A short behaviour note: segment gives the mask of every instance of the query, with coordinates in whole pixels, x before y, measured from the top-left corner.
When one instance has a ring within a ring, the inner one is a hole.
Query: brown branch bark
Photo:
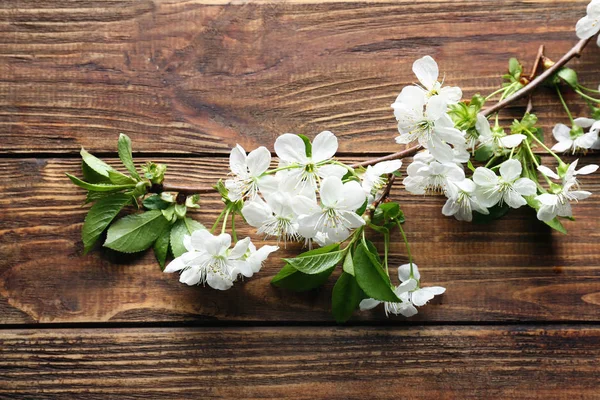
[[[587,39],[582,39],[574,46],[560,59],[553,65],[538,76],[528,84],[510,97],[486,109],[481,113],[485,116],[488,116],[504,108],[510,104],[526,96],[535,90],[536,88],[573,58],[580,56],[582,51],[587,45],[592,38]]]

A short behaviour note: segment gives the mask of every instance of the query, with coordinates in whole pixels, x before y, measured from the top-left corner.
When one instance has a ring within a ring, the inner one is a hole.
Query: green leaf
[[[297,135],[303,140],[303,141],[305,145],[305,150],[307,158],[308,157],[312,157],[312,145],[310,139],[304,135],[300,134]]]
[[[150,196],[149,196],[143,200],[143,205],[146,209],[153,210],[163,210],[167,208],[172,204],[162,199],[159,194],[155,194]]]
[[[317,274],[305,274],[297,270],[289,264],[286,263],[284,267],[279,272],[271,281],[272,284],[278,287],[299,292],[307,291],[318,287],[322,285],[326,282],[336,267],[332,267]]]
[[[84,162],[82,160],[82,164],[81,164],[83,176],[85,180],[86,181],[90,183],[110,183],[110,180],[106,177],[96,172]]]
[[[510,207],[505,203],[501,205],[495,205],[488,209],[489,213],[488,215],[482,214],[476,211],[473,211],[473,217],[472,222],[476,224],[481,224],[488,223],[495,220],[499,219],[508,213]]]
[[[332,291],[332,312],[335,319],[338,323],[346,322],[352,315],[355,309],[357,309],[361,300],[366,297],[363,291],[358,284],[355,277],[345,272],[344,271],[338,279]]]
[[[354,268],[351,251],[348,251],[345,257],[343,265],[343,271],[353,276],[355,275],[354,272]]]
[[[308,274],[317,274],[337,265],[345,254],[345,250],[339,250],[339,244],[334,244],[306,252],[301,254],[295,258],[283,259],[293,267],[301,272]]]
[[[515,80],[519,80],[521,76],[522,72],[522,66],[516,58],[510,58],[509,63],[509,73]]]
[[[493,154],[493,150],[491,146],[487,145],[483,146],[480,146],[475,152],[474,159],[481,162],[487,161]]]
[[[377,256],[369,250],[366,243],[362,242],[357,247],[353,255],[354,269],[356,279],[360,287],[368,297],[383,301],[396,302],[401,301],[395,293],[390,281],[389,277],[377,261]]]
[[[170,237],[170,230],[167,226],[158,238],[154,243],[153,248],[155,256],[162,270],[164,270],[169,247]]]
[[[109,178],[111,183],[118,185],[131,185],[135,186],[138,182],[136,180],[120,172],[115,170],[110,170],[112,171],[108,171]]]
[[[119,220],[110,226],[104,246],[125,253],[130,253],[142,251],[150,247],[168,225],[168,222],[159,210],[152,210],[139,214],[129,215]]]
[[[96,157],[92,155],[82,148],[80,154],[84,162],[93,170],[98,174],[105,177],[108,177],[108,171],[113,170],[113,168],[101,160]]]
[[[203,225],[196,221],[188,217],[176,221],[171,230],[170,237],[171,250],[174,257],[178,257],[187,251],[183,243],[184,235],[191,235],[195,230],[206,229]]]
[[[135,185],[120,185],[100,183],[94,184],[89,183],[85,182],[74,176],[67,173],[66,174],[69,178],[74,184],[87,190],[100,192],[113,191],[131,188],[135,187]]]
[[[136,169],[135,165],[133,161],[132,152],[132,147],[130,138],[126,134],[121,133],[119,137],[118,144],[118,151],[119,157],[124,165],[131,175],[133,177],[138,180],[140,180],[140,177]]]
[[[84,254],[88,253],[102,233],[116,216],[122,208],[130,202],[131,197],[121,193],[117,193],[101,199],[96,202],[90,209],[85,219],[82,231],[82,239],[84,246]]]
[[[473,172],[475,172],[476,168],[473,165],[470,159],[469,161],[468,159],[467,164],[468,169],[472,171]]]
[[[555,218],[549,221],[544,221],[545,225],[546,224],[557,231],[564,234],[567,234],[567,232],[566,228],[565,228],[557,217],[555,217]]]
[[[576,89],[579,87],[577,74],[573,69],[566,67],[564,67],[559,70],[557,74],[559,78],[560,78],[570,86],[571,88]]]

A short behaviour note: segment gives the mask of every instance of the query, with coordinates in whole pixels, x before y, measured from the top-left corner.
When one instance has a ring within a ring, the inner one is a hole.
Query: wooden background
[[[457,222],[441,215],[442,198],[412,196],[397,187],[392,196],[401,201],[408,219],[406,226],[426,285],[441,284],[448,292],[420,310],[416,318],[385,318],[381,309],[359,314],[346,326],[336,326],[330,315],[330,283],[323,289],[299,295],[272,287],[268,282],[283,264],[275,257],[259,274],[225,293],[180,284],[176,275],[161,274],[151,253],[123,257],[103,248],[83,257],[80,231],[85,213],[83,192],[69,183],[63,172],[78,173],[80,146],[115,163],[118,132],[131,136],[137,159],[169,162],[168,182],[209,185],[227,174],[228,149],[238,142],[248,148],[271,144],[278,133],[295,132],[311,136],[327,128],[338,134],[342,159],[357,160],[394,151],[395,122],[389,106],[403,86],[415,80],[410,69],[413,60],[429,53],[438,61],[448,84],[461,86],[467,97],[477,92],[487,94],[499,85],[509,57],[516,56],[529,68],[540,44],[546,44],[546,55],[556,59],[575,43],[574,24],[585,12],[586,0],[488,1],[345,1],[227,2],[215,0],[116,1],[108,0],[0,0],[0,398],[175,398],[208,397],[325,399],[370,398],[598,398],[600,394],[600,258],[598,254],[600,181],[597,174],[581,179],[594,196],[575,207],[576,222],[565,223],[570,235],[561,235],[540,224],[530,210],[518,210],[501,220],[485,226]],[[555,97],[543,89],[534,104],[549,141],[553,122],[567,122]],[[591,44],[582,59],[575,61],[581,81],[594,88],[598,83],[599,48]],[[215,218],[220,204],[216,195],[205,196],[196,218],[208,225]],[[392,266],[406,261],[401,243],[393,243]],[[518,104],[502,113],[503,124],[522,113],[524,104]],[[600,163],[599,155],[587,155],[585,163]],[[292,245],[280,257],[299,251]],[[575,114],[586,109],[575,100]]]

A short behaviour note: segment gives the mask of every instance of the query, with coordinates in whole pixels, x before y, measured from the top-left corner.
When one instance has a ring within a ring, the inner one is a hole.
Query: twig
[[[364,167],[376,164],[380,162],[394,160],[412,156],[418,152],[418,151],[423,147],[419,145],[414,146],[399,152],[393,153],[389,155],[369,160],[351,165],[351,168]]]
[[[385,200],[389,195],[396,178],[396,175],[392,174],[389,174],[388,179],[387,185],[386,186],[380,197],[371,204],[371,209],[374,210],[376,209],[378,205],[385,201]]]
[[[579,57],[582,51],[592,38],[582,39],[574,46],[559,60],[557,62],[520,90],[515,93],[510,97],[486,109],[481,113],[485,116],[488,116],[504,108],[515,101],[520,99],[532,92],[534,90],[548,78],[556,72],[574,57]]]

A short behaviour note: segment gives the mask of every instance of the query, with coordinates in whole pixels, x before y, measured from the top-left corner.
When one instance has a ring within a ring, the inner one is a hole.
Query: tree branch
[[[569,61],[575,57],[579,57],[582,51],[587,45],[592,38],[587,39],[582,39],[576,44],[559,60],[553,65],[542,73],[520,90],[515,93],[510,97],[486,109],[481,113],[485,116],[488,116],[504,108],[515,101],[520,99],[532,92],[534,90],[548,78],[555,73]]]

